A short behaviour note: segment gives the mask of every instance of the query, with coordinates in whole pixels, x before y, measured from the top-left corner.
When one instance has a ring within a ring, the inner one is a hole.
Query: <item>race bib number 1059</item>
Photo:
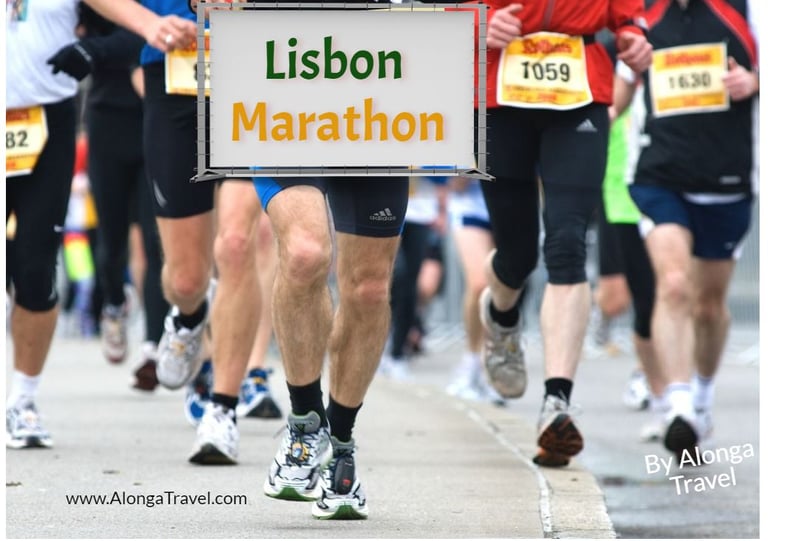
[[[503,50],[497,73],[497,103],[516,107],[564,110],[576,108],[592,102],[592,96],[588,81],[585,56],[585,45],[582,37],[548,32],[540,32],[516,38]]]

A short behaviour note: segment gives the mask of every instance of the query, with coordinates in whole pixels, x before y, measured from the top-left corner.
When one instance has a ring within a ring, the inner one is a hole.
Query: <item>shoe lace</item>
[[[14,417],[14,424],[16,428],[37,431],[41,430],[40,418],[38,413],[34,407],[26,407],[16,411]]]
[[[275,437],[286,429],[287,429],[285,446],[286,450],[285,456],[286,464],[298,466],[307,465],[310,460],[314,458],[313,450],[317,447],[321,438],[320,429],[311,433],[304,432],[297,429],[292,426],[288,425],[282,427],[277,433]]]

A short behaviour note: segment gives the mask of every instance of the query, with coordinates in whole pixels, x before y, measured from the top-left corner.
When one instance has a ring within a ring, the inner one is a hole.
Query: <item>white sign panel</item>
[[[472,11],[403,12],[383,10],[284,11],[280,10],[254,10],[246,11],[213,11],[210,15],[211,40],[210,167],[366,167],[449,166],[463,168],[472,166],[474,131],[474,20]]]

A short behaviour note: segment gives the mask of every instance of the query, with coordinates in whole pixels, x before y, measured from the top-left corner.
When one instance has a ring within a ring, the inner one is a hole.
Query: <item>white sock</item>
[[[29,376],[17,370],[12,373],[11,382],[11,387],[7,399],[7,408],[14,407],[24,399],[31,400],[35,397],[40,380],[40,376]]]
[[[690,383],[684,382],[670,383],[666,388],[664,394],[669,406],[670,415],[679,415],[688,418],[694,418],[693,394]]]
[[[694,393],[694,406],[696,410],[708,410],[712,407],[714,400],[714,395],[715,387],[713,378],[708,378],[695,374],[692,382]]]
[[[480,372],[482,368],[480,360],[480,356],[478,352],[467,351],[463,353],[463,358],[462,363],[468,373],[477,374]]]
[[[650,394],[650,403],[649,408],[653,413],[658,414],[663,414],[668,412],[669,408],[669,402],[667,401],[665,392],[661,395]]]

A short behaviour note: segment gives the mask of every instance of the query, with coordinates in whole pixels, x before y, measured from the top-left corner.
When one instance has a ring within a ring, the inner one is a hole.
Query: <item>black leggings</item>
[[[392,318],[391,329],[391,356],[395,358],[403,357],[405,343],[410,329],[414,323],[418,300],[418,290],[417,283],[421,266],[428,253],[431,229],[429,225],[406,222],[403,228],[401,240],[394,268],[391,295]]]
[[[120,305],[125,301],[124,282],[128,261],[128,244],[131,208],[135,208],[138,222],[141,228],[147,265],[144,280],[144,296],[146,340],[157,343],[162,335],[164,317],[169,308],[161,290],[161,250],[151,193],[144,172],[142,109],[95,108],[89,107],[86,114],[89,146],[88,172],[99,220],[96,256],[97,272],[107,304]]]
[[[529,110],[501,107],[488,111],[488,170],[497,180],[481,182],[490,217],[497,252],[493,261],[493,270],[501,282],[514,289],[521,289],[538,263],[540,193],[539,173],[543,184],[544,261],[548,272],[548,282],[552,284],[574,284],[586,281],[586,232],[589,221],[602,196],[601,186],[605,171],[609,124],[606,105],[593,104],[582,108],[568,111]]]
[[[62,234],[71,188],[76,148],[76,109],[73,97],[45,107],[48,133],[48,139],[31,174],[6,179],[6,211],[7,221],[12,212],[16,215],[17,224],[14,242],[7,242],[8,253],[6,261],[7,287],[9,279],[14,288],[15,303],[29,311],[42,312],[52,309],[58,303],[58,295],[55,287],[57,255],[62,242]]]

